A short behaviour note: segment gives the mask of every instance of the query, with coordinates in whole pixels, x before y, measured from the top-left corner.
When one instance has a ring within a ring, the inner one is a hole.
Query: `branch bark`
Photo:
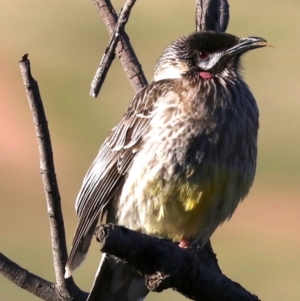
[[[128,37],[123,29],[119,34],[119,40],[116,44],[116,48],[117,54],[121,62],[126,76],[135,91],[138,92],[142,88],[148,83],[146,78],[143,72],[142,67],[136,55]],[[116,27],[118,22],[118,18],[116,13],[112,5],[110,0],[93,0],[103,21],[110,36],[113,36]],[[135,1],[126,1],[125,8],[127,3],[133,2],[127,6],[131,9]],[[110,50],[114,52],[114,49]],[[102,68],[107,68],[103,66]],[[94,91],[92,89],[91,93]]]
[[[72,287],[70,294],[65,290],[63,290],[55,283],[47,281],[40,277],[36,275],[31,273],[25,269],[21,267],[9,259],[0,252],[0,268],[1,274],[9,280],[23,289],[46,301],[64,301],[72,299],[78,301],[85,301],[88,295],[88,294],[75,287],[72,280],[67,279],[67,286]]]
[[[141,274],[145,276],[147,286],[149,290],[159,292],[169,288],[172,288],[191,300],[220,301],[259,301],[258,297],[247,291],[237,283],[232,281],[223,274],[220,269],[215,255],[209,243],[203,247],[183,249],[176,244],[172,242],[136,232],[120,226],[109,224],[98,227],[95,233],[97,241],[99,242],[101,251],[115,256],[134,268]]]
[[[120,35],[124,35],[124,28],[129,18],[131,10],[136,1],[137,0],[127,0],[124,5],[121,11],[116,25],[113,33],[110,40],[109,45],[106,49],[105,53],[103,56],[98,69],[97,70],[91,85],[91,89],[90,94],[93,97],[97,97],[100,91],[101,87],[105,80],[108,71],[115,57],[115,50],[120,38]]]
[[[42,177],[46,197],[49,220],[50,224],[51,236],[56,282],[59,286],[65,286],[64,269],[67,258],[67,249],[66,244],[64,224],[60,200],[60,196],[56,178],[51,141],[46,117],[37,82],[31,75],[30,61],[28,60],[28,56],[26,53],[19,63],[29,105],[32,113],[35,130],[37,138],[40,157],[40,170]]]
[[[66,280],[64,277],[64,270],[67,257],[67,251],[63,218],[61,207],[59,190],[56,178],[50,135],[41,97],[37,81],[32,77],[30,63],[26,53],[19,63],[29,105],[32,113],[38,144],[40,159],[40,168],[46,197],[49,220],[50,225],[53,259],[56,281],[55,283],[47,281],[29,272],[10,260],[2,254],[0,254],[0,272],[7,278],[22,288],[45,300],[54,301],[61,301],[76,297],[78,301],[86,300],[87,294],[81,291],[75,284],[72,278]]]
[[[225,32],[227,28],[229,21],[229,5],[227,0],[196,0],[196,31],[200,31],[209,30],[220,32]]]

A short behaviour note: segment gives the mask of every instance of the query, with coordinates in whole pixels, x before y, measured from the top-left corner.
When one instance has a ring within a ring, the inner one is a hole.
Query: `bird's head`
[[[242,54],[250,50],[267,46],[266,40],[256,37],[239,38],[230,34],[213,32],[205,31],[207,32],[196,32],[178,39],[169,45],[158,61],[155,67],[153,80],[156,81],[164,79],[181,78],[185,76],[196,76],[200,78],[209,79],[215,76],[221,76],[229,71],[233,72],[237,72],[239,67],[239,60]]]

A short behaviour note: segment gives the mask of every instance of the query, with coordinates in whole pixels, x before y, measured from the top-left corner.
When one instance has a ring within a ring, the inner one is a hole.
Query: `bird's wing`
[[[120,189],[124,181],[124,176],[128,171],[134,156],[142,145],[142,137],[148,127],[155,105],[164,94],[170,85],[170,81],[161,81],[159,82],[153,82],[144,88],[135,96],[122,120],[112,131],[101,147],[97,156],[85,177],[75,205],[79,220],[73,240],[72,248],[67,262],[66,271],[66,277],[70,276],[72,272],[79,266],[84,259],[90,243],[98,218],[107,204]]]

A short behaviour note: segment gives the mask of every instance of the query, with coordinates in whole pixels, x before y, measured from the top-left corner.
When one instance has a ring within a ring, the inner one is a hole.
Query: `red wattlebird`
[[[197,32],[177,40],[168,47],[158,61],[154,73],[153,81],[136,94],[123,118],[106,139],[85,178],[76,202],[76,209],[79,219],[66,269],[67,278],[85,259],[96,224],[112,222],[135,230],[178,241],[182,247],[197,242],[201,245],[205,244],[217,227],[232,215],[240,201],[246,196],[254,180],[257,154],[258,110],[256,102],[248,87],[243,80],[240,71],[240,57],[247,51],[267,45],[265,40],[257,37],[239,38],[225,33],[205,32]],[[130,268],[104,254],[89,300],[130,300],[135,301],[142,300],[147,293],[143,278]]]

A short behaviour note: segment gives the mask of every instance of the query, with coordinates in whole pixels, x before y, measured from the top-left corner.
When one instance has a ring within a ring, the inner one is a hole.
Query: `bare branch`
[[[110,224],[98,227],[96,231],[96,235],[101,247],[101,251],[115,256],[134,268],[140,273],[145,276],[148,289],[159,292],[170,287],[187,297],[194,300],[219,301],[259,301],[258,297],[250,293],[237,283],[233,282],[222,273],[217,262],[216,257],[211,248],[210,243],[202,248],[193,248],[184,249],[179,247],[175,243],[133,231],[123,227]]]
[[[93,97],[97,97],[100,91],[102,85],[106,77],[108,71],[115,57],[115,50],[121,34],[124,32],[124,28],[129,18],[131,10],[136,1],[137,0],[127,0],[124,5],[120,13],[114,32],[111,36],[110,40],[109,45],[106,49],[105,53],[103,56],[99,66],[97,70],[91,85],[91,89],[90,94]]]
[[[47,281],[29,272],[18,265],[9,259],[0,252],[0,271],[6,278],[22,288],[45,300],[54,300],[56,294],[55,289],[55,284]],[[47,299],[43,298],[45,293],[48,297]]]
[[[225,32],[227,28],[229,21],[229,5],[227,0],[196,0],[196,31],[210,30],[220,32]]]
[[[47,209],[49,217],[54,265],[57,285],[65,287],[64,270],[67,258],[67,251],[63,218],[61,207],[59,190],[57,184],[53,158],[53,154],[48,126],[41,98],[39,90],[38,84],[31,74],[30,62],[27,57],[29,56],[26,54],[19,63],[23,80],[25,87],[28,100],[32,114],[38,143],[40,158],[40,167],[47,203]]]
[[[130,82],[134,90],[137,92],[147,84],[147,80],[144,75],[142,68],[128,38],[127,34],[123,30],[119,34],[119,40],[116,48],[117,54],[120,59],[125,73],[127,78]],[[110,35],[113,36],[117,23],[118,18],[116,13],[110,1],[111,0],[93,0],[106,27]],[[128,5],[132,7],[135,1],[127,1]]]
[[[26,53],[19,63],[23,80],[25,87],[28,100],[32,113],[38,142],[40,157],[40,166],[47,202],[47,206],[50,224],[54,265],[56,278],[56,283],[49,282],[29,272],[16,264],[0,253],[0,272],[8,279],[22,288],[45,300],[54,301],[63,301],[72,299],[78,301],[85,301],[88,294],[80,290],[74,283],[73,278],[65,279],[63,278],[65,264],[67,257],[67,252],[63,219],[60,202],[60,197],[55,173],[50,136],[43,106],[39,90],[37,83],[31,74],[30,62]]]
[[[229,22],[229,4],[227,0],[220,0],[219,20],[220,31],[225,32],[228,26]]]
[[[49,301],[63,301],[70,300],[71,296],[68,294],[54,283],[45,280],[36,275],[31,273],[18,265],[5,256],[0,252],[0,271],[2,275],[12,282],[17,285],[21,288],[28,291],[44,300]],[[80,301],[85,301],[88,294],[76,288],[72,285],[69,285],[73,287],[72,293],[73,300]]]

